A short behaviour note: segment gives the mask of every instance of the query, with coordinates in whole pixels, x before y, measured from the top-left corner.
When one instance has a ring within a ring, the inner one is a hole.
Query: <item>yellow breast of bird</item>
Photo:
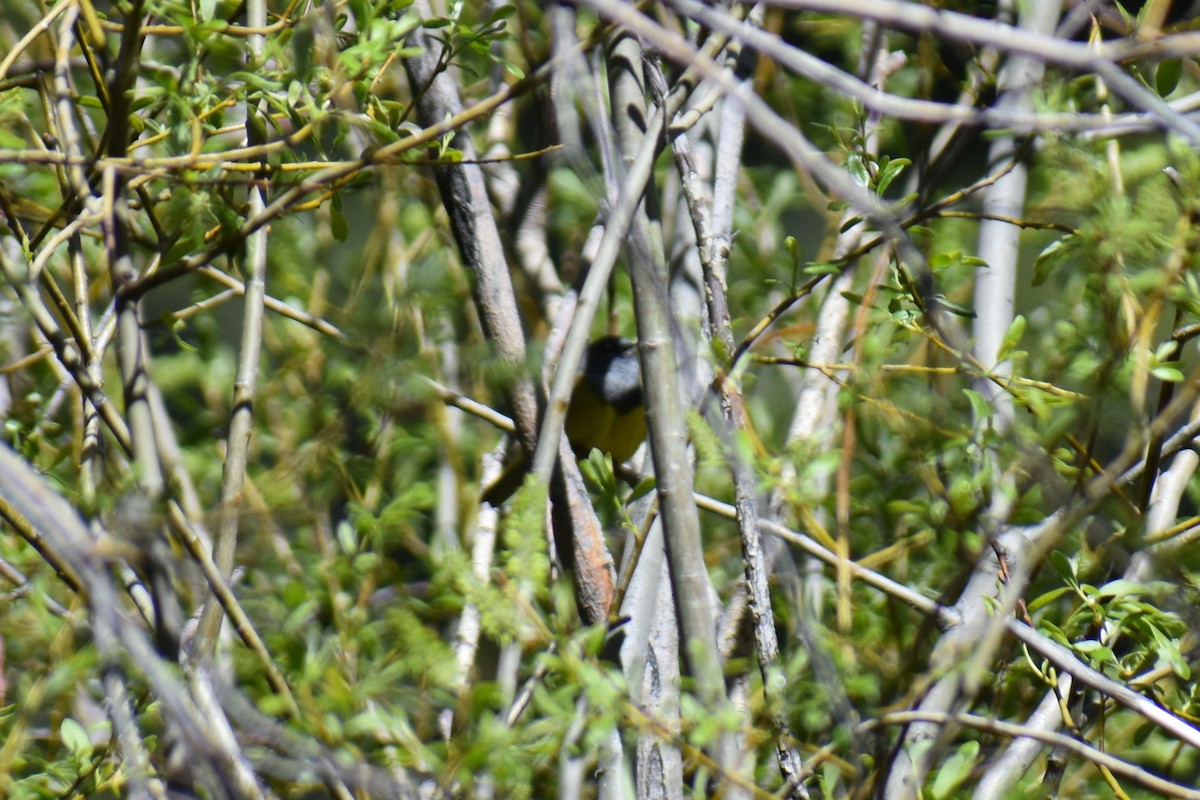
[[[577,388],[571,400],[565,428],[568,438],[577,457],[585,458],[592,449],[598,449],[611,455],[615,464],[623,463],[634,454],[646,436],[646,424],[643,406],[639,405],[624,412],[602,402],[594,392]]]

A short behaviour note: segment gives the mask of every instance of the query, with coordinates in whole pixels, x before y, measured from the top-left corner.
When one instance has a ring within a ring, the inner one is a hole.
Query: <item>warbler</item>
[[[565,422],[565,431],[576,458],[584,458],[594,449],[609,453],[615,465],[625,462],[634,454],[647,435],[639,362],[635,342],[616,336],[605,336],[590,343],[585,353],[581,369],[569,402]],[[531,466],[531,455],[522,453],[483,494],[482,500],[497,508],[519,488]]]

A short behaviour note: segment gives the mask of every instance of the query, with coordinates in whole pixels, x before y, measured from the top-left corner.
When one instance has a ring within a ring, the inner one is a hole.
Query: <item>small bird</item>
[[[610,454],[615,464],[623,463],[633,455],[644,440],[647,432],[639,365],[635,342],[616,336],[606,336],[591,342],[585,353],[581,370],[569,401],[565,423],[565,432],[577,458],[585,458],[594,449]],[[518,489],[531,466],[531,456],[524,452],[521,457],[505,468],[497,480],[483,492],[482,500],[497,508]]]

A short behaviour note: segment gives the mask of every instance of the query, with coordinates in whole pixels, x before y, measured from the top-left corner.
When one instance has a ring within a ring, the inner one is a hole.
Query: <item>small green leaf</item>
[[[279,81],[271,79],[262,74],[256,72],[238,71],[231,74],[228,79],[232,82],[243,82],[248,88],[257,89],[266,92],[277,92],[283,88],[283,84]]]
[[[807,275],[826,275],[839,274],[843,268],[841,265],[827,262],[817,262],[807,266],[801,271]]]
[[[381,562],[382,558],[379,553],[373,552],[365,552],[355,555],[352,561],[352,566],[355,573],[361,575],[366,574],[372,570],[377,568]]]
[[[863,215],[854,215],[843,223],[839,231],[843,233],[860,223],[864,219]]]
[[[1087,660],[1095,667],[1110,663],[1116,663],[1115,656],[1111,649],[1101,643],[1094,640],[1083,640],[1074,644],[1074,648],[1079,652],[1087,656]]]
[[[64,745],[77,757],[89,755],[92,749],[91,743],[86,731],[81,724],[72,718],[66,717],[60,725],[60,733]]]
[[[819,785],[823,797],[834,797],[839,784],[840,774],[836,765],[831,762],[826,762],[823,766],[822,772],[819,781]]]
[[[1151,735],[1158,730],[1157,726],[1149,721],[1137,727],[1133,735],[1132,741],[1135,746],[1140,746],[1144,745]]]
[[[1053,242],[1042,251],[1034,261],[1034,275],[1032,283],[1034,287],[1042,285],[1053,271],[1069,257],[1080,244],[1078,238],[1073,234]]]
[[[1171,94],[1177,86],[1181,73],[1182,63],[1181,59],[1168,59],[1159,64],[1156,75],[1156,90],[1160,96],[1165,97]]]
[[[526,74],[521,68],[512,62],[506,59],[498,58],[497,61],[510,74],[519,80],[524,79]]]
[[[1023,335],[1026,325],[1026,320],[1023,315],[1017,315],[1009,326],[1004,335],[997,354],[996,359],[997,363],[1007,360],[1009,356],[1019,343]]]
[[[978,757],[980,747],[978,741],[969,741],[960,746],[957,751],[946,760],[934,779],[931,789],[932,796],[937,800],[950,797],[959,786],[968,778]]]
[[[164,312],[162,319],[163,323],[169,325],[175,343],[180,346],[182,350],[193,352],[198,352],[197,348],[189,342],[184,339],[182,334],[188,327],[187,319],[179,319],[172,322],[169,319],[169,312]]]
[[[972,319],[976,316],[975,310],[965,305],[948,300],[945,296],[939,294],[933,298],[942,308],[951,313],[965,318]]]
[[[341,211],[335,208],[331,208],[331,231],[335,240],[339,242],[345,242],[348,238],[349,233],[347,221]]]
[[[656,488],[656,481],[653,476],[649,476],[642,479],[634,488],[628,502],[631,503],[644,497]]]
[[[493,11],[488,20],[489,23],[499,20],[502,20],[514,15],[517,12],[515,6],[511,4],[506,4],[498,7]]]
[[[1077,585],[1078,580],[1077,575],[1076,565],[1070,558],[1060,551],[1055,550],[1050,556],[1050,562],[1059,575],[1073,585]]]
[[[853,179],[861,186],[865,187],[869,186],[870,179],[864,158],[859,153],[854,153],[849,156],[846,166]]]
[[[1172,670],[1181,678],[1187,681],[1190,677],[1190,668],[1181,651],[1177,640],[1167,638],[1158,628],[1150,628],[1155,641],[1155,650],[1160,661],[1170,666]]]
[[[358,543],[354,527],[348,520],[343,520],[336,526],[336,535],[341,549],[347,554],[352,554],[358,551]]]
[[[1070,593],[1073,589],[1064,586],[1056,588],[1037,597],[1027,605],[1028,612],[1032,614],[1052,603],[1064,594]]]
[[[989,419],[994,415],[995,410],[991,403],[980,393],[974,390],[968,389],[963,389],[964,394],[966,395],[972,407],[973,416],[977,419]]]
[[[1144,594],[1149,587],[1145,584],[1140,583],[1123,579],[1116,579],[1106,583],[1099,588],[1096,593],[1098,597],[1110,597],[1114,598],[1119,597]]]
[[[1159,380],[1168,383],[1179,383],[1183,381],[1185,377],[1182,371],[1176,368],[1165,365],[1159,365],[1151,368],[1151,374]]]
[[[602,494],[615,494],[617,490],[617,481],[614,474],[614,469],[611,456],[603,451],[593,448],[589,453],[587,457],[579,462],[582,475],[592,488]]]
[[[883,195],[893,180],[901,174],[905,168],[911,164],[911,160],[904,158],[896,158],[898,159],[889,160],[883,165],[880,171],[876,189],[878,194]]]
[[[961,257],[961,253],[957,251],[943,253],[935,253],[929,257],[928,262],[930,269],[936,272],[958,263]]]

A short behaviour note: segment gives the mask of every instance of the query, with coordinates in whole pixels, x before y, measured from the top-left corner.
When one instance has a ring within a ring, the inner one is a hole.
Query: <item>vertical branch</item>
[[[758,511],[753,472],[738,453],[733,438],[746,434],[747,423],[744,405],[732,381],[723,375],[718,378],[724,426],[723,432],[734,486],[735,504],[756,649],[767,707],[776,737],[776,752],[781,774],[792,798],[808,798],[807,790],[801,785],[802,762],[798,752],[789,745],[793,736],[782,710],[785,706],[778,690],[783,684],[778,678],[779,647],[768,589],[768,570],[758,526]],[[731,355],[735,349],[725,288],[728,249],[721,242],[729,240],[714,230],[709,209],[703,204],[703,190],[690,149],[689,135],[682,133],[673,139],[672,146],[700,252],[711,338],[720,345],[720,351]]]
[[[643,612],[637,618],[650,620],[651,627],[643,658],[637,666],[642,670],[636,684],[631,682],[631,694],[640,707],[652,713],[674,734],[681,729],[679,627],[675,615],[666,610],[672,607],[672,591],[669,571],[664,558],[661,521],[656,521],[650,534],[654,541],[648,543],[645,552],[652,555],[638,563],[638,571],[646,570],[650,578],[641,589],[646,594]],[[662,797],[679,800],[683,797],[683,755],[676,744],[655,733],[639,735],[636,748],[635,778],[640,797]]]
[[[90,309],[88,304],[89,290],[89,281],[81,242],[78,236],[72,236],[69,248],[79,330],[82,337],[81,350],[89,354],[86,362],[83,366],[93,381],[99,384],[103,378],[99,354],[94,347],[93,329]],[[100,419],[95,409],[80,394],[83,416],[82,435],[79,458],[81,469],[81,490],[84,500],[90,503],[95,497],[101,468],[100,455]]]
[[[1018,162],[985,191],[979,237],[979,257],[988,265],[976,269],[974,295],[975,320],[974,327],[974,355],[984,368],[999,376],[1011,376],[1011,362],[996,363],[1003,338],[1013,321],[1018,248],[1020,229],[1004,220],[1020,218],[1024,206],[1028,172],[1024,162]],[[1007,62],[1000,76],[1000,96],[996,105],[997,111],[1005,113],[1027,113],[1033,110],[1034,91],[1041,82],[1046,66],[1040,58],[1015,54]],[[996,408],[992,424],[998,433],[1005,433],[1012,425],[1013,405],[1011,396],[989,378],[979,378],[975,387]],[[1047,0],[1026,6],[1019,23],[1022,28],[1041,34],[1052,34],[1061,10],[1061,0]],[[988,164],[1005,163],[1013,159],[1021,144],[1014,135],[1003,135],[993,141],[988,153]]]
[[[788,442],[803,444],[807,455],[817,457],[839,445],[839,427],[844,438],[852,420],[839,418],[837,399],[841,385],[834,375],[820,370],[811,370],[805,373],[800,383],[796,407],[788,433]],[[852,713],[841,676],[823,643],[822,620],[829,580],[823,566],[815,559],[810,558],[806,567],[798,619],[800,635],[810,651],[817,680],[829,686],[837,707],[847,715]],[[837,363],[840,359],[850,321],[851,303],[847,296],[854,286],[856,265],[850,264],[834,277],[818,312],[808,358],[813,363]],[[885,37],[872,35],[872,26],[865,26],[859,68],[881,89],[885,78],[880,72],[886,45]],[[858,222],[842,229],[834,246],[833,258],[840,258],[856,249],[868,232],[867,223]],[[849,626],[848,575],[844,560],[840,560],[835,568],[839,600],[837,608],[839,625]],[[811,489],[817,496],[827,496],[831,489],[831,477],[827,472],[807,478],[814,484]],[[870,153],[877,145],[877,118],[869,118],[864,133],[863,148]],[[789,459],[783,466],[783,486],[800,480],[796,465]],[[843,526],[836,541],[842,559],[849,559],[849,541]],[[823,527],[826,519],[825,509],[819,508],[812,513]],[[776,506],[781,502],[777,497],[771,505]],[[843,222],[855,216],[849,212]]]
[[[148,356],[139,319],[139,301],[124,291],[137,277],[130,246],[124,207],[126,191],[112,167],[104,169],[102,196],[102,229],[110,276],[115,295],[116,335],[117,359],[124,392],[125,412],[130,427],[136,478],[140,490],[151,499],[161,499],[164,484],[148,396]],[[130,93],[138,71],[143,4],[142,0],[134,0],[125,16],[123,36],[112,76],[107,88],[109,105],[104,136],[107,154],[113,157],[125,157],[129,135]]]
[[[1007,609],[996,611],[986,604],[1001,594],[995,577],[1003,570],[1015,568],[1004,594],[1010,595],[1025,584],[1033,555],[1019,531],[1009,530],[994,538],[994,549],[983,554],[955,606],[962,614],[962,624],[945,633],[933,652],[934,663],[948,665],[970,652],[972,667],[993,654],[999,637],[983,618],[984,613],[1009,614]],[[976,272],[975,299],[975,355],[985,368],[1010,375],[1012,367],[995,364],[1000,344],[1012,320],[1019,228],[1008,223],[986,220],[981,224],[979,254],[989,265]],[[930,723],[918,723],[908,727],[889,767],[885,795],[891,800],[918,796],[924,779],[954,726],[943,728]],[[1023,112],[1032,109],[1033,89],[1040,83],[1045,67],[1043,60],[1027,55],[1012,55],[1003,70],[998,108]],[[969,666],[964,672],[955,670],[939,679],[917,706],[921,712],[954,712],[971,701],[979,683]],[[1027,171],[1019,162],[988,189],[984,201],[984,214],[1018,219],[1024,206]],[[1036,35],[1052,34],[1060,13],[1061,3],[1052,0],[1023,7],[1018,26]],[[976,388],[992,401],[996,411],[994,426],[1003,433],[1012,423],[1011,398],[982,383]],[[990,164],[1013,158],[1018,145],[1014,137],[1000,137],[990,149]],[[997,493],[991,517],[1003,516],[1009,501]],[[1001,562],[1010,552],[1030,557],[1013,565]]]
[[[524,378],[515,381],[509,393],[519,439],[526,452],[534,453],[533,472],[544,486],[552,475],[563,478],[551,487],[555,527],[566,530],[579,573],[578,594],[584,619],[591,624],[606,619],[612,588],[611,563],[594,512],[590,509],[579,473],[559,425],[550,423],[559,412],[559,403],[553,397],[548,404],[547,421],[539,428],[535,390],[531,380]],[[525,375],[525,347],[512,280],[488,196],[483,170],[476,164],[466,163],[433,168],[463,262],[473,274],[475,298],[484,331],[514,375]],[[423,49],[421,53],[404,60],[416,101],[418,120],[429,126],[463,111],[456,83],[444,66],[436,41],[420,27],[409,36],[409,43]],[[586,341],[586,315],[576,312],[583,333],[572,364],[565,353],[560,363],[557,387],[568,378],[573,385],[578,357]],[[461,131],[452,139],[467,163],[477,158],[469,135]],[[420,0],[415,5],[420,14],[429,15],[428,3]]]
[[[460,694],[467,690],[472,667],[475,662],[482,625],[481,609],[473,603],[468,603],[464,607],[460,616],[454,643],[457,671],[454,688]],[[471,572],[476,580],[484,585],[488,582],[499,525],[499,511],[485,505],[480,511],[475,523],[471,543]],[[486,486],[500,474],[503,452],[496,452],[484,457],[481,484]],[[442,711],[439,717],[439,731],[446,740],[451,737],[454,712],[451,707]]]
[[[701,702],[711,709],[724,710],[730,706],[716,644],[715,612],[711,602],[697,510],[692,500],[693,470],[687,451],[687,432],[671,312],[667,290],[667,271],[657,219],[651,216],[649,192],[633,218],[626,250],[630,262],[649,434],[674,599],[680,627],[682,647]],[[645,95],[641,80],[641,46],[628,32],[617,31],[607,44],[610,96],[619,150],[626,167],[632,164],[646,143],[648,129],[659,135],[646,116]],[[731,771],[736,752],[732,734],[721,735],[714,747],[715,760],[722,769]]]
[[[478,157],[469,135],[461,131],[453,137],[452,146],[463,152],[464,164],[435,166],[434,173],[463,263],[473,275],[473,292],[485,335],[491,340],[501,361],[516,375],[525,375],[525,345],[513,286],[499,232],[492,213],[482,169],[471,162]],[[419,26],[409,37],[408,44],[422,51],[406,59],[404,63],[416,102],[417,117],[423,126],[432,126],[463,111],[455,79],[442,68],[439,43]],[[531,380],[519,379],[509,391],[519,441],[530,453],[535,448],[538,427],[536,394]],[[433,17],[428,0],[416,0],[412,8],[423,18]]]
[[[436,428],[443,444],[437,470],[437,491],[435,532],[431,543],[435,554],[461,548],[459,529],[461,522],[460,506],[462,484],[461,449],[462,418],[455,410],[444,406],[434,410]],[[440,344],[432,344],[439,352],[442,375],[448,387],[455,391],[458,387],[459,373],[459,345],[449,336]]]
[[[240,523],[236,508],[240,503],[254,418],[253,411],[257,384],[262,336],[267,259],[268,228],[264,226],[251,233],[246,242],[247,278],[245,282],[242,334],[235,380],[220,497],[220,513],[213,539],[213,560],[223,580],[227,583],[232,573]],[[223,620],[221,605],[211,589],[206,598],[195,642],[194,655],[201,661],[207,661],[213,656]],[[248,214],[252,217],[261,214],[266,205],[266,191],[263,183],[255,182],[250,186]],[[256,29],[266,25],[266,0],[249,0],[247,7],[248,24]],[[247,144],[258,144],[255,116],[263,110],[248,98],[246,105]],[[251,65],[256,65],[261,60],[264,40],[256,33],[247,40]]]
[[[132,446],[126,422],[105,396],[97,373],[88,367],[99,358],[98,350],[89,349],[92,343],[86,332],[75,329],[74,342],[70,342],[30,282],[36,277],[57,300],[60,296],[45,268],[45,261],[52,252],[57,237],[52,237],[32,263],[28,275],[18,276],[10,264],[0,254],[0,269],[14,286],[24,305],[42,334],[53,347],[65,371],[75,380],[87,401],[105,422],[125,451],[131,452]],[[48,122],[66,154],[82,159],[83,153],[80,134],[75,124],[74,92],[70,80],[70,56],[74,42],[73,31],[78,9],[70,8],[60,26],[55,53],[53,114],[48,115]],[[63,196],[87,197],[91,193],[82,167],[75,165],[63,169]],[[27,253],[38,244],[26,237],[16,218],[6,212],[5,216]],[[74,317],[60,300],[57,304],[63,319],[69,323]],[[68,228],[81,227],[78,222]]]

